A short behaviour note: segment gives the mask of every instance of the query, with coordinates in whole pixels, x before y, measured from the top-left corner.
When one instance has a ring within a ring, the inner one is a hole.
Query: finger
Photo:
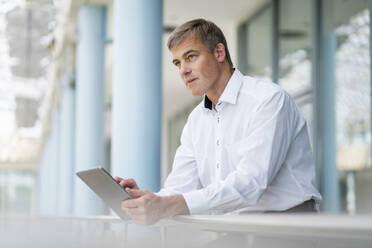
[[[123,179],[124,180],[123,178],[116,176],[114,178],[116,181],[120,183]]]
[[[134,179],[126,179],[128,180],[123,179],[120,183],[121,186],[126,188],[127,187],[132,188],[136,186],[136,181],[135,183]]]
[[[128,186],[125,179],[121,179],[123,180],[119,181],[119,184],[123,187],[127,187]]]
[[[148,191],[147,190],[143,190],[133,189],[127,188],[126,190],[129,194],[131,196],[134,198],[138,198],[148,193]]]
[[[138,187],[135,180],[132,178],[126,180],[126,185],[127,183],[128,187],[133,188],[137,188],[138,190]]]

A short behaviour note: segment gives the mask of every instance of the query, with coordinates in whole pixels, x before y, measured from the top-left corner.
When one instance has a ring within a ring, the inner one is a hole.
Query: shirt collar
[[[239,70],[235,68],[233,73],[228,82],[222,94],[219,99],[219,103],[222,102],[227,102],[232,104],[236,104],[237,99],[243,80],[243,76],[242,74]],[[204,108],[206,108],[212,110],[213,105],[210,99],[205,94],[204,99]]]

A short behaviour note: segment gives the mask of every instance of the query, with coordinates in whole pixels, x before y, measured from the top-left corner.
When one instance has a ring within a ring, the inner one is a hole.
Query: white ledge
[[[170,224],[181,224],[190,225],[195,228],[206,230],[210,230],[224,232],[242,232],[256,234],[269,234],[292,235],[327,237],[337,237],[361,239],[372,240],[372,215],[359,215],[355,216],[345,215],[302,214],[246,214],[242,215],[206,215],[178,216],[168,220],[163,220],[159,223]]]
[[[163,227],[190,228],[201,230],[207,230],[219,232],[237,232],[258,235],[275,235],[298,236],[309,237],[340,238],[366,240],[372,240],[372,215],[335,215],[313,214],[246,214],[242,215],[203,215],[177,216],[173,218],[160,220],[155,226]],[[0,219],[7,220],[44,220],[51,221],[56,220],[89,221],[109,223],[116,223],[131,224],[131,221],[125,221],[116,216],[67,216],[63,217],[55,216],[46,216],[20,217],[2,216]]]

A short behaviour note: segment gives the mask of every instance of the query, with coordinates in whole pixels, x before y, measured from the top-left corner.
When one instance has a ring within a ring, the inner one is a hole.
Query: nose
[[[179,71],[182,77],[183,76],[184,76],[190,73],[191,71],[190,67],[186,64],[188,63],[182,63],[180,67],[180,71]]]

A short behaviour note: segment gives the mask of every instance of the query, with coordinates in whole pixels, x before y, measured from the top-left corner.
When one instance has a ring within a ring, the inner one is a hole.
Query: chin
[[[191,94],[194,96],[201,96],[205,93],[203,93],[199,91],[192,91],[191,89]]]

